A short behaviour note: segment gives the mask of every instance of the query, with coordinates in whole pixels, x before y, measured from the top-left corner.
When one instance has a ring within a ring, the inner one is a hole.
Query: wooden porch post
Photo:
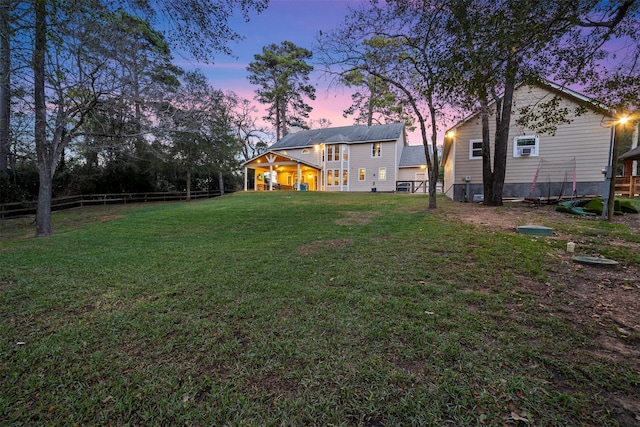
[[[273,170],[273,166],[270,162],[269,168],[270,172],[269,177],[270,175],[269,184],[269,191],[272,191],[273,189],[273,176],[272,174]]]
[[[244,172],[244,191],[246,192],[248,189],[248,169],[245,165]]]

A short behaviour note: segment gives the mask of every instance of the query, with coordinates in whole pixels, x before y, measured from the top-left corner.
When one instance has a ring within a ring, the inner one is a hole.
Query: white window
[[[372,146],[372,157],[381,157],[381,143],[373,143]]]
[[[329,186],[333,185],[333,170],[327,170],[327,185]]]
[[[361,167],[358,171],[358,181],[365,181],[366,179],[366,169],[362,168]]]
[[[539,156],[539,138],[536,136],[518,136],[514,138],[514,146],[513,157],[522,157]]]
[[[347,186],[348,184],[348,172],[345,168],[345,170],[343,170],[343,186]]]
[[[338,161],[339,159],[340,154],[339,149],[339,145],[328,145],[327,148],[327,161]]]
[[[482,141],[481,139],[477,140],[470,140],[469,149],[469,159],[482,159]]]
[[[386,167],[383,167],[379,168],[378,180],[381,181],[386,181]]]

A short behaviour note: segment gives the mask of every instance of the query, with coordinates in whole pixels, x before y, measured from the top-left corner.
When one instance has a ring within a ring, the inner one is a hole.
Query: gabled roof
[[[553,90],[563,95],[587,106],[600,111],[604,113],[608,112],[611,113],[610,108],[594,99],[587,96],[571,89],[548,80],[541,80],[538,82],[538,86],[545,87]]]
[[[320,129],[306,130],[288,134],[269,148],[272,150],[278,150],[305,147],[309,147],[317,144],[328,143],[345,143],[349,144],[370,142],[377,141],[395,141],[403,135],[404,127],[404,123],[395,123],[386,125],[366,126],[358,125]]]
[[[618,157],[619,160],[640,160],[640,146],[637,147],[625,153]]]
[[[544,79],[540,79],[535,83],[523,83],[517,86],[531,86],[536,85],[540,87],[545,88],[551,92],[565,97],[585,106],[593,109],[605,114],[612,114],[606,106],[587,96],[563,86]],[[478,109],[457,123],[445,132],[445,133],[459,127],[480,114],[481,110]],[[496,100],[492,100],[488,105],[493,105]],[[503,94],[498,97],[502,98]]]
[[[269,163],[267,157],[268,155],[273,156],[274,161],[273,164],[275,164],[284,161],[289,161],[298,163],[306,165],[315,168],[319,166],[306,160],[300,159],[287,154],[285,154],[271,150],[270,150],[242,163],[243,166],[246,166],[250,164],[256,164],[263,163],[260,166],[268,167]],[[266,162],[262,163],[260,159],[265,158]]]
[[[402,150],[401,159],[400,157],[399,167],[405,167],[426,166],[427,164],[425,153],[423,145],[412,145],[410,146],[404,146]]]

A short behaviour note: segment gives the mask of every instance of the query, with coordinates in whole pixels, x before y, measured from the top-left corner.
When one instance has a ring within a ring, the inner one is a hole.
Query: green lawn
[[[334,194],[310,192],[240,193],[204,201],[136,207],[91,208],[55,213],[55,237],[42,240],[23,236],[33,225],[18,221],[0,223],[0,425],[145,425],[242,426],[537,425],[619,425],[608,396],[637,396],[640,375],[635,366],[594,358],[589,348],[594,345],[590,329],[549,314],[519,283],[521,276],[544,283],[550,267],[560,261],[548,252],[563,249],[564,243],[512,233],[492,233],[448,219],[442,213],[461,207],[443,198],[437,211],[428,212],[426,197],[388,194]]]

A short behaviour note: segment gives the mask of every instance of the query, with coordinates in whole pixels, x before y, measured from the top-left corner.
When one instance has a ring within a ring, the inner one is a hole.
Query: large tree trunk
[[[191,200],[191,169],[189,168],[187,168],[186,185],[186,198],[187,200]]]
[[[276,137],[276,141],[278,141],[284,136],[284,132],[282,119],[282,115],[281,108],[282,110],[281,101],[278,97],[275,101],[275,119]]]
[[[219,170],[218,173],[218,182],[220,190],[220,195],[224,195],[224,176],[222,170]]]
[[[51,165],[51,150],[47,146],[46,121],[47,120],[45,94],[45,59],[47,26],[46,21],[46,5],[45,0],[35,0],[35,38],[33,59],[34,81],[34,98],[35,106],[34,110],[35,120],[34,128],[39,176],[39,187],[38,202],[36,214],[36,237],[43,237],[52,235],[51,209],[52,187],[53,169]]]
[[[483,132],[483,170],[484,204],[491,206],[503,206],[503,196],[504,182],[506,177],[507,155],[507,150],[509,138],[509,130],[511,118],[513,99],[516,83],[516,65],[510,60],[506,67],[506,77],[503,97],[500,102],[496,103],[496,128],[494,148],[493,170],[491,170],[491,165],[488,146],[485,154],[484,146],[489,137],[488,118],[488,109],[487,105],[483,106],[483,114],[482,118]]]
[[[10,17],[10,12],[11,0],[1,0],[0,3],[0,177],[5,176],[8,171],[8,159],[10,139],[10,126],[11,98],[10,87],[11,57],[10,34],[11,30],[9,21]]]
[[[437,127],[436,114],[437,114],[432,97],[429,95],[429,109],[430,113],[432,134],[431,137],[431,142],[433,149],[433,153],[431,161],[428,168],[429,184],[429,196],[428,209],[434,209],[437,207],[436,196],[437,181],[438,177],[439,165],[437,149]],[[425,158],[429,159],[431,158],[427,157]]]
[[[437,128],[435,125],[435,109],[433,101],[430,93],[428,101],[432,123],[432,143],[434,155],[432,156],[429,149],[429,140],[427,136],[426,125],[425,120],[418,105],[416,100],[408,89],[401,84],[384,76],[377,73],[372,73],[373,76],[393,85],[404,93],[415,114],[419,121],[421,136],[425,154],[430,182],[429,193],[428,209],[434,209],[437,207],[436,194],[436,185],[438,173],[437,152],[436,144],[437,138]]]
[[[36,237],[46,237],[52,235],[53,231],[51,216],[52,192],[53,173],[46,166],[42,166],[38,161],[39,175],[39,183],[38,202],[36,214]]]
[[[372,86],[370,89],[371,96],[370,96],[367,107],[367,126],[371,127],[373,123],[374,103],[374,99],[377,95],[376,83],[377,79],[378,78],[374,77]]]
[[[280,122],[281,134],[282,138],[288,134],[287,119],[287,115],[286,113],[287,109],[287,105],[285,100],[282,100],[280,107],[280,118],[279,122]]]
[[[491,145],[489,125],[489,109],[488,102],[486,97],[482,97],[480,101],[482,132],[482,154],[483,186],[484,202],[486,205],[491,198],[493,190],[493,185],[494,177],[491,156]]]
[[[494,157],[494,170],[493,197],[491,200],[491,205],[501,206],[503,203],[503,194],[504,182],[506,177],[507,157],[507,151],[509,139],[509,130],[510,126],[514,92],[516,83],[515,78],[515,72],[511,76],[511,70],[509,72],[501,105],[500,119],[496,131],[496,139]]]

